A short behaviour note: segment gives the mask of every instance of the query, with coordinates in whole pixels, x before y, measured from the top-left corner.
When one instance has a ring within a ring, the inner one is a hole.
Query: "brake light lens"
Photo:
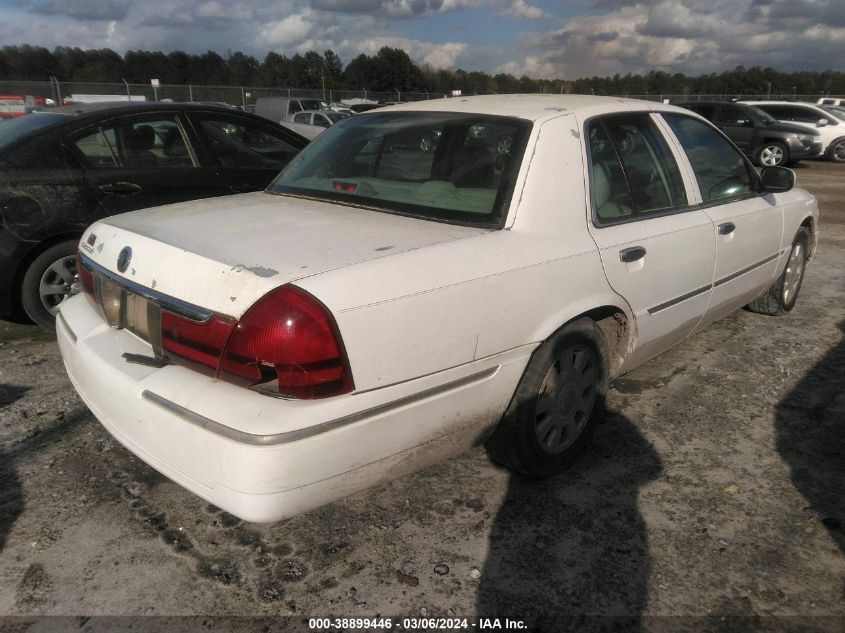
[[[76,259],[76,267],[78,276],[83,292],[94,298],[95,297],[94,284],[94,277],[92,271],[84,266],[81,254],[78,250],[77,252]]]
[[[346,355],[336,323],[326,307],[306,291],[291,285],[286,285],[271,291],[246,312],[234,328],[223,353],[218,374],[221,379],[238,384],[250,386],[275,378],[280,396],[301,399],[314,399],[347,393],[353,389],[353,383]]]
[[[163,354],[168,360],[184,365],[208,375],[216,375],[223,349],[237,322],[232,318],[214,314],[207,322],[197,322],[164,310],[161,314],[161,342]]]

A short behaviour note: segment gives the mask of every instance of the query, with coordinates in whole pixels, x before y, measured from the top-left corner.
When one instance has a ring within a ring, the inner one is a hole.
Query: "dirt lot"
[[[845,630],[845,252],[845,166],[816,162],[797,168],[799,183],[821,198],[823,236],[816,259],[810,264],[797,308],[786,318],[768,318],[741,310],[616,382],[608,400],[610,408],[585,459],[567,473],[541,484],[522,480],[493,465],[482,449],[272,527],[249,525],[213,508],[143,465],[108,436],[80,402],[66,378],[52,335],[37,328],[0,323],[0,614],[22,618],[0,620],[0,629],[25,630],[37,615],[296,616],[281,625],[299,628],[307,615],[359,616],[504,616],[522,619],[535,630],[556,631],[578,626],[650,630]],[[93,619],[39,621],[31,630],[109,630],[130,622],[134,630],[159,630],[163,627],[245,630],[257,622],[206,619],[129,621]]]

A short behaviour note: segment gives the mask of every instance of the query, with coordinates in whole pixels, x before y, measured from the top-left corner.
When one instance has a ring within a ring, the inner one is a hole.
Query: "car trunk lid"
[[[99,266],[144,288],[213,311],[238,318],[259,298],[275,287],[335,269],[415,249],[477,235],[487,230],[404,217],[370,210],[272,194],[264,192],[181,203],[111,217],[94,224],[83,237],[81,244],[82,253]],[[124,270],[119,270],[118,261],[129,248],[132,252]]]

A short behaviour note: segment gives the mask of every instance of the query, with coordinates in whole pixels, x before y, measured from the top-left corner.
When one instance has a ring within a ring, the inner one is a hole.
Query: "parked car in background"
[[[331,110],[310,110],[296,113],[292,121],[282,120],[279,124],[311,140],[317,137],[329,127],[334,124],[348,117],[349,115]]]
[[[823,156],[834,162],[845,162],[845,123],[818,105],[794,102],[776,101],[743,101],[743,103],[757,107],[782,122],[796,123],[817,129],[823,145]]]
[[[284,121],[293,121],[295,114],[304,110],[323,110],[328,109],[328,105],[323,101],[318,99],[283,97],[260,97],[256,100],[254,113],[277,123]]]
[[[759,166],[777,166],[793,164],[804,158],[813,158],[822,154],[823,146],[818,130],[791,123],[781,123],[770,115],[756,107],[738,103],[708,102],[677,103],[681,107],[694,111],[715,124],[722,131]]]
[[[783,315],[795,306],[807,261],[815,251],[818,210],[814,196],[794,187],[794,173],[779,166],[758,171],[723,134],[690,110],[630,99],[569,95],[497,95],[406,104],[345,119],[313,141],[265,192],[173,205],[100,220],[87,229],[80,243],[80,276],[85,292],[62,303],[57,325],[59,346],[72,384],[107,430],[139,458],[211,503],[249,521],[271,523],[435,462],[484,441],[494,460],[531,476],[549,476],[572,464],[589,442],[609,381],[744,305],[764,314]],[[421,148],[419,138],[437,136],[436,150]]]
[[[824,97],[826,98],[821,98],[817,101],[817,105],[836,106],[845,106],[845,98],[836,98]]]
[[[76,249],[84,228],[100,218],[137,209],[176,202],[263,189],[307,143],[307,139],[266,120],[228,108],[186,103],[99,104],[67,106],[29,115],[4,124],[0,130],[0,241],[0,315],[26,314],[36,323],[49,328],[62,301],[77,290]]]

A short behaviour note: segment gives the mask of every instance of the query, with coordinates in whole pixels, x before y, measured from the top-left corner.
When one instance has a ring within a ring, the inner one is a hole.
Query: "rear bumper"
[[[59,345],[71,383],[100,422],[119,442],[158,471],[204,499],[250,522],[270,522],[286,518],[462,452],[480,441],[506,408],[533,349],[529,346],[393,386],[316,401],[292,401],[269,397],[175,366],[156,368],[130,364],[121,357],[123,353],[151,354],[149,346],[125,331],[110,329],[84,294],[64,302],[56,325]]]

